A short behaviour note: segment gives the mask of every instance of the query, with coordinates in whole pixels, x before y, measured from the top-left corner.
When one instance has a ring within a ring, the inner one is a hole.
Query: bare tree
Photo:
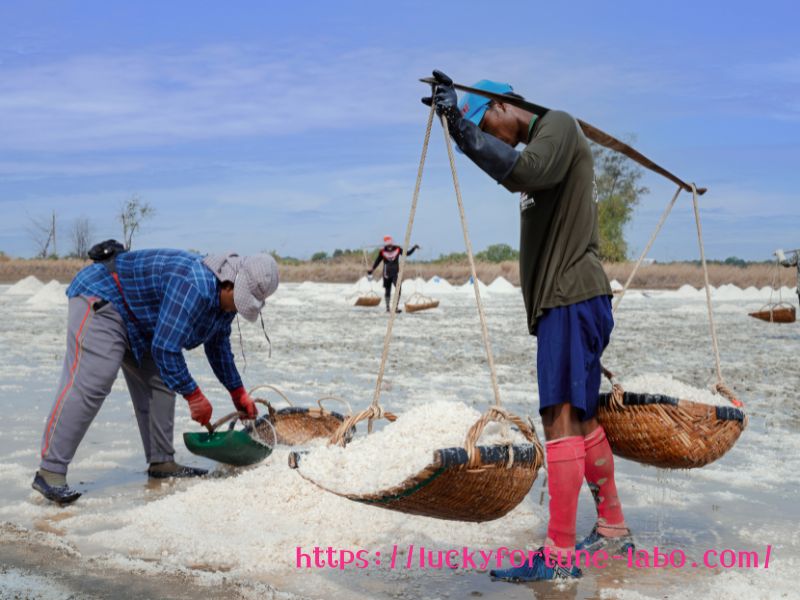
[[[140,229],[142,221],[155,215],[155,210],[148,202],[143,202],[138,195],[133,195],[123,203],[120,210],[119,219],[123,228],[123,242],[126,249],[132,248],[132,240],[135,233]]]
[[[72,245],[72,255],[83,259],[87,258],[88,252],[90,246],[91,232],[91,225],[89,219],[85,217],[80,217],[75,220],[71,231]]]
[[[29,226],[26,228],[29,235],[36,245],[37,251],[36,256],[40,258],[46,258],[52,255],[57,255],[56,240],[56,214],[54,210],[50,217],[29,217]],[[52,252],[49,251],[52,244]]]

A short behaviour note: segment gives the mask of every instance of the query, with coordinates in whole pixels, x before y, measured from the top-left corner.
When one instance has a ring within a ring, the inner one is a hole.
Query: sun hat
[[[254,322],[257,318],[264,305],[266,298],[273,294],[277,288],[279,283],[278,265],[274,258],[266,253],[243,257],[233,253],[225,255],[213,255],[206,257],[203,261],[214,273],[218,280],[232,282],[234,286],[233,300],[237,311],[246,321]]]

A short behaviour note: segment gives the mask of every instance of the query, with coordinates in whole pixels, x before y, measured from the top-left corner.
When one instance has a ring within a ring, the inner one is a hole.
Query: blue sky
[[[89,217],[97,240],[121,235],[115,215],[124,200],[135,193],[155,207],[158,217],[146,223],[135,246],[192,248],[207,252],[277,250],[280,254],[307,257],[314,251],[377,244],[387,232],[401,239],[408,216],[427,112],[418,100],[427,90],[416,80],[438,67],[465,84],[485,77],[510,82],[530,100],[567,111],[615,135],[636,135],[636,148],[680,176],[711,189],[701,202],[708,256],[768,260],[775,247],[800,247],[800,45],[796,31],[800,9],[788,2],[582,2],[560,3],[512,2],[160,2],[28,1],[0,5],[0,251],[30,257],[36,250],[26,229],[31,220],[56,211],[60,229],[59,251],[68,250],[67,232],[76,218]],[[432,138],[414,234],[425,258],[464,249],[441,131],[437,128]],[[457,164],[475,248],[505,241],[518,248],[518,200],[459,155]],[[650,255],[662,261],[697,257],[689,195],[684,194]],[[648,173],[643,181],[649,188],[627,232],[632,251],[641,249],[675,188],[670,182]]]

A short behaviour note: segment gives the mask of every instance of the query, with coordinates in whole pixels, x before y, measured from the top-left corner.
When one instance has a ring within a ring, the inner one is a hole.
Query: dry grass
[[[0,283],[13,283],[31,274],[44,282],[55,279],[63,283],[68,283],[87,262],[72,259],[54,260],[38,260],[11,259],[0,261]],[[336,260],[281,265],[281,280],[285,282],[311,281],[345,283],[356,281],[365,274],[363,263],[357,260]],[[690,263],[649,264],[642,267],[632,285],[635,288],[664,289],[676,289],[686,283],[698,288],[703,285],[702,267]],[[709,268],[710,283],[715,286],[733,284],[743,288],[750,286],[762,287],[771,283],[773,266],[766,264],[752,264],[742,267],[729,265],[711,264]],[[411,262],[407,268],[407,277],[423,276],[426,280],[436,274],[454,284],[462,284],[468,279],[470,271],[467,263],[420,264]],[[502,276],[514,284],[519,286],[519,271],[517,262],[510,261],[501,263],[478,263],[477,270],[479,278],[487,284],[492,282],[497,276]],[[633,268],[633,263],[605,264],[605,269],[610,279],[616,279],[623,284]],[[790,285],[791,274],[784,273],[784,284]]]
[[[0,262],[0,283],[13,283],[27,276],[32,275],[45,282],[55,279],[62,283],[68,283],[81,268],[89,262],[76,259],[11,259]]]

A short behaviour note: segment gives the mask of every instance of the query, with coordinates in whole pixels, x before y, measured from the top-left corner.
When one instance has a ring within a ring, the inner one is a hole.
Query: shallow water
[[[769,570],[629,569],[620,563],[603,570],[587,570],[579,583],[559,590],[550,585],[522,586],[491,582],[486,573],[469,570],[387,569],[297,571],[294,567],[295,545],[316,541],[389,553],[394,543],[434,548],[536,548],[545,535],[547,498],[542,498],[544,476],[540,476],[521,509],[494,523],[469,527],[324,499],[297,483],[277,454],[256,470],[236,478],[234,470],[218,469],[214,480],[148,484],[138,433],[123,379],[119,379],[75,457],[68,480],[87,494],[74,505],[63,509],[45,505],[30,487],[44,421],[51,404],[63,360],[66,306],[36,309],[17,297],[4,296],[0,285],[0,395],[6,419],[0,441],[0,519],[73,544],[86,564],[100,557],[121,574],[142,568],[200,579],[215,571],[244,584],[269,583],[284,591],[314,597],[388,598],[675,597],[783,597],[794,594],[792,573],[800,566],[800,510],[797,506],[800,409],[796,393],[800,386],[800,324],[772,325],[746,317],[766,299],[745,298],[715,302],[724,378],[745,403],[751,423],[731,452],[706,468],[677,473],[617,460],[618,486],[627,518],[640,548],[679,548],[694,562],[708,549],[756,550],[763,556],[767,543],[773,546]],[[247,386],[271,382],[301,405],[330,394],[345,398],[357,409],[365,407],[372,397],[387,319],[382,309],[356,309],[346,303],[350,287],[320,284],[285,285],[264,313],[273,347],[270,360],[261,329],[242,322]],[[397,317],[382,398],[383,405],[396,413],[436,398],[459,400],[482,409],[493,398],[472,295],[456,291],[441,295],[438,310]],[[617,315],[617,326],[603,362],[624,380],[625,374],[668,373],[696,387],[714,383],[714,368],[704,300],[667,292],[628,293]],[[504,404],[517,414],[536,414],[535,339],[527,335],[521,295],[489,293],[485,302]],[[229,397],[215,380],[200,349],[187,354],[190,369],[214,404],[216,418],[230,411]],[[185,451],[179,433],[196,430],[180,398],[175,422],[177,459],[196,465],[214,465]],[[595,519],[591,498],[584,488],[578,514],[578,535],[588,533]],[[245,483],[263,475],[263,482],[298,487],[291,497],[266,488],[255,497]],[[230,540],[238,537],[254,551],[239,556]],[[14,543],[0,531],[0,543],[13,550]],[[175,535],[159,534],[166,525],[175,525]],[[24,570],[14,572],[14,580],[24,580]],[[233,347],[241,355],[235,329]],[[215,543],[229,550],[215,554]],[[213,523],[204,515],[219,515]]]

